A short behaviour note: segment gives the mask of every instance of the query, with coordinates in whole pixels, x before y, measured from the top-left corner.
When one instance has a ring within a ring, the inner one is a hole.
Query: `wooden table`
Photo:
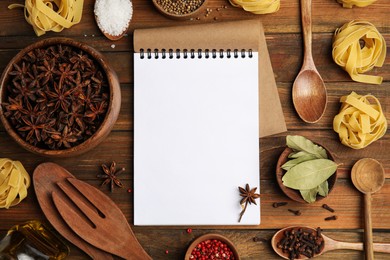
[[[95,175],[101,171],[100,165],[115,160],[120,167],[126,167],[126,173],[122,175],[126,188],[109,192],[108,187],[100,188],[117,203],[127,217],[129,223],[133,223],[133,193],[126,190],[133,185],[132,167],[133,163],[133,87],[132,32],[137,28],[189,24],[212,23],[224,20],[231,20],[251,18],[261,20],[264,25],[268,46],[287,125],[289,132],[260,139],[261,177],[261,193],[262,221],[260,226],[235,228],[227,227],[192,227],[192,233],[185,232],[188,227],[133,227],[137,237],[147,252],[155,259],[183,259],[187,246],[197,237],[206,233],[215,232],[227,236],[236,244],[243,259],[278,259],[270,245],[270,239],[277,229],[290,225],[308,224],[314,227],[321,226],[326,234],[333,238],[346,241],[363,241],[362,220],[362,196],[354,188],[350,179],[350,171],[353,164],[362,157],[371,157],[380,161],[385,167],[387,180],[381,191],[373,196],[373,215],[374,241],[390,243],[390,139],[388,135],[363,150],[353,150],[340,144],[337,134],[332,130],[332,121],[339,108],[339,98],[353,90],[361,94],[372,93],[380,99],[387,118],[390,118],[390,66],[388,57],[383,68],[374,69],[373,74],[384,76],[384,82],[378,86],[352,82],[347,74],[333,62],[331,55],[332,36],[335,29],[354,19],[362,19],[372,22],[390,43],[390,23],[388,17],[390,5],[387,0],[379,0],[374,4],[365,8],[344,9],[334,0],[313,0],[313,43],[314,61],[327,86],[329,98],[327,111],[321,121],[312,125],[303,123],[296,114],[291,101],[291,91],[292,83],[301,66],[302,58],[302,42],[299,0],[282,1],[280,10],[276,14],[264,15],[253,15],[230,5],[228,1],[220,0],[209,0],[209,7],[213,10],[209,16],[201,15],[199,20],[185,21],[176,21],[168,19],[159,14],[153,6],[151,1],[133,0],[134,14],[127,37],[116,42],[112,42],[103,37],[96,26],[93,16],[93,0],[84,0],[83,17],[81,23],[60,33],[49,33],[39,38],[35,36],[31,27],[25,21],[21,10],[8,10],[7,6],[13,2],[23,3],[23,0],[2,0],[0,4],[0,66],[2,70],[13,56],[22,48],[42,38],[60,36],[65,36],[88,44],[103,52],[119,76],[122,92],[122,105],[120,115],[114,129],[106,140],[95,149],[79,157],[64,159],[49,159],[32,154],[24,150],[13,142],[2,127],[0,134],[0,157],[8,157],[22,162],[30,174],[38,164],[47,161],[53,161],[63,166],[79,178],[97,187],[101,184]],[[325,221],[324,218],[333,214],[321,208],[322,202],[309,205],[294,203],[284,196],[276,184],[275,175],[275,167],[277,159],[285,145],[286,134],[299,134],[326,146],[335,156],[341,170],[335,189],[330,196],[322,201],[334,208],[338,217],[337,221]],[[8,210],[0,209],[0,236],[2,237],[11,226],[32,219],[46,220],[39,207],[33,188],[30,186],[28,198],[19,205]],[[343,250],[330,252],[317,259],[363,259],[363,253]],[[71,259],[87,259],[86,255],[75,247],[71,246]],[[271,203],[280,201],[288,201],[288,206],[275,209]],[[295,216],[286,210],[289,208],[301,210],[302,216]],[[390,259],[388,255],[377,253],[377,259]]]

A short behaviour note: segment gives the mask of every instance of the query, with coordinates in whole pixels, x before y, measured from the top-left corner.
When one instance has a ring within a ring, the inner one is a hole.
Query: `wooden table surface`
[[[207,17],[203,14],[191,21],[177,21],[168,19],[158,13],[150,1],[133,0],[134,14],[127,36],[116,42],[112,42],[103,37],[99,31],[93,17],[93,0],[85,0],[82,21],[77,25],[60,33],[51,32],[38,38],[25,20],[21,10],[8,10],[7,6],[12,3],[23,3],[23,0],[1,0],[0,5],[0,65],[1,71],[14,55],[24,47],[45,37],[65,36],[88,44],[103,52],[119,76],[122,93],[122,102],[120,115],[110,136],[95,149],[78,157],[63,159],[50,159],[32,154],[19,147],[0,127],[0,156],[20,160],[30,174],[39,163],[50,161],[60,164],[79,178],[97,187],[101,184],[95,175],[101,171],[100,165],[115,160],[120,167],[126,167],[126,172],[121,176],[126,188],[109,193],[108,187],[100,188],[117,203],[127,217],[129,223],[133,223],[133,193],[126,190],[133,186],[133,58],[132,36],[134,29],[185,24],[213,23],[226,20],[259,19],[263,22],[268,46],[287,126],[288,132],[260,139],[261,176],[261,225],[254,227],[133,227],[138,240],[153,259],[182,259],[189,244],[198,236],[212,232],[223,234],[235,242],[242,259],[279,259],[270,246],[270,239],[276,230],[291,225],[307,225],[322,227],[327,235],[335,239],[354,242],[363,241],[362,195],[353,187],[350,177],[351,166],[358,160],[365,157],[375,158],[384,165],[387,179],[384,188],[373,196],[373,213],[374,242],[390,242],[390,138],[388,134],[365,149],[354,150],[344,146],[339,142],[337,134],[332,130],[332,121],[339,108],[339,98],[353,91],[363,94],[371,93],[379,98],[386,116],[390,119],[390,66],[388,57],[383,67],[374,69],[371,73],[385,77],[382,85],[370,85],[353,82],[346,73],[333,62],[331,55],[332,35],[336,28],[354,19],[362,19],[373,23],[390,43],[390,21],[388,17],[390,2],[386,0],[379,0],[371,6],[363,8],[344,9],[334,0],[313,0],[313,51],[315,63],[326,84],[329,98],[326,113],[317,124],[306,124],[299,119],[292,105],[291,94],[292,83],[301,66],[302,58],[302,41],[299,0],[282,0],[281,7],[277,14],[255,15],[231,6],[227,0],[210,0],[208,7],[214,11]],[[324,201],[309,205],[294,203],[282,194],[275,181],[275,167],[277,159],[284,147],[286,134],[298,134],[324,145],[333,153],[341,169],[335,190]],[[16,207],[0,210],[0,238],[13,225],[32,219],[46,220],[37,202],[33,187],[29,187],[29,197]],[[345,250],[340,250],[327,253],[317,259],[363,259],[364,253]],[[322,202],[334,207],[338,220],[325,222],[324,218],[333,214],[321,208]],[[87,255],[72,245],[70,259],[87,259]],[[275,209],[271,203],[288,200],[288,206]],[[290,208],[301,210],[302,216],[295,216],[286,210]],[[376,259],[390,259],[388,255],[376,253]],[[209,199],[216,199],[217,194],[212,194]],[[193,228],[192,233],[187,233],[186,228]]]

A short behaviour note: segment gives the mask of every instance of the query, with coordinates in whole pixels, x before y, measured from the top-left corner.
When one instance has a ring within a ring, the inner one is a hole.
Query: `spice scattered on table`
[[[116,36],[120,35],[126,31],[130,22],[132,18],[133,10],[132,2],[129,0],[96,0],[95,4],[94,11],[99,28],[105,33],[112,36]]]
[[[204,2],[204,0],[157,0],[156,3],[164,10],[169,13],[176,15],[184,15],[189,14],[197,10]]]
[[[300,210],[297,210],[289,209],[287,210],[297,216],[300,216],[302,214]]]
[[[352,91],[351,94],[341,97],[340,102],[342,102],[340,112],[334,117],[333,126],[334,131],[338,133],[340,141],[344,145],[354,149],[362,149],[384,136],[387,130],[387,121],[379,101],[374,95],[360,95]]]
[[[209,239],[204,241],[203,241],[196,245],[192,252],[191,251],[190,260],[197,259],[225,259],[234,260],[235,258],[233,253],[230,247],[225,243],[219,240],[215,239]]]
[[[0,161],[0,208],[4,208],[7,209],[20,203],[23,199],[27,197],[27,190],[29,187],[31,182],[30,177],[23,166],[20,161],[13,161],[7,158],[2,158]]]
[[[79,49],[69,46],[60,44],[41,48],[37,48],[29,52],[18,62],[12,65],[14,69],[9,72],[9,79],[5,84],[5,101],[3,105],[5,117],[23,140],[32,145],[42,149],[59,150],[74,147],[91,137],[99,128],[103,121],[107,112],[109,99],[109,85],[105,74],[100,66],[90,55]]]
[[[254,201],[258,198],[260,198],[260,195],[255,193],[257,189],[257,187],[251,189],[249,185],[250,184],[246,184],[245,189],[241,187],[237,187],[239,188],[240,196],[243,197],[240,202],[240,203],[243,208],[243,209],[240,214],[240,216],[238,222],[240,222],[246,210],[248,204],[253,204],[257,205],[256,201]]]
[[[324,246],[324,241],[321,235],[321,229],[318,227],[316,231],[311,230],[304,228],[294,228],[290,230],[286,230],[283,237],[278,241],[277,246],[278,248],[282,249],[283,253],[288,254],[289,259],[299,259],[302,255],[312,259],[316,254],[320,253]]]
[[[110,191],[113,192],[114,188],[115,185],[121,188],[123,187],[123,185],[119,178],[116,176],[125,171],[125,168],[122,168],[118,170],[116,168],[116,163],[114,160],[109,167],[107,165],[103,164],[102,165],[102,169],[104,173],[105,174],[101,174],[97,175],[98,178],[103,179],[104,179],[103,183],[100,185],[102,186],[107,184],[110,183]]]
[[[287,205],[289,203],[285,202],[274,202],[273,205],[274,208],[276,208]]]
[[[293,136],[287,135],[286,140],[287,146],[294,151],[288,155],[289,160],[280,167],[287,171],[282,177],[283,185],[292,189],[299,190],[303,199],[309,203],[315,202],[318,194],[323,197],[327,196],[329,191],[328,180],[337,170],[337,164],[333,161],[328,159],[327,151],[322,147],[315,144],[303,136]]]
[[[326,204],[323,204],[322,207],[327,210],[333,213],[334,211],[335,213],[335,210]]]
[[[325,221],[336,220],[337,220],[337,216],[336,215],[332,215],[334,216],[327,217],[324,219]]]

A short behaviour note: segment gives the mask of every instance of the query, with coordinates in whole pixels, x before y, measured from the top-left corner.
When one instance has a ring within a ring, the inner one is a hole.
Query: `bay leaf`
[[[316,160],[311,160],[300,163],[293,167],[285,173],[282,179],[284,185],[293,189],[301,190],[308,190],[316,187],[328,179],[335,172],[337,168],[337,164],[331,160],[325,159],[314,159]]]
[[[318,159],[327,159],[328,157],[325,149],[322,147],[313,143],[313,142],[306,138],[302,136],[294,135],[296,136],[287,135],[286,140],[287,146],[296,151],[304,151],[311,154],[315,155]]]
[[[329,189],[328,185],[328,181],[325,181],[319,185],[318,188],[318,194],[324,197],[326,197],[328,195]]]
[[[316,159],[316,156],[312,154],[306,153],[305,153],[300,156],[294,159],[290,160],[289,160],[281,166],[281,168],[287,171],[291,168],[302,162],[308,161],[311,160]]]
[[[316,201],[316,197],[318,192],[318,186],[312,189],[306,190],[300,190],[301,195],[304,200],[309,203],[312,203]]]
[[[291,152],[288,156],[288,158],[297,158],[301,156],[303,156],[309,154],[311,154],[304,151],[299,151],[297,152]]]

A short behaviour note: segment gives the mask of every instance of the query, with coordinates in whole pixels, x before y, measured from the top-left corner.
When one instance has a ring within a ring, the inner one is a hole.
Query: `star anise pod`
[[[237,222],[240,222],[242,217],[246,210],[248,204],[253,204],[257,205],[256,201],[254,201],[258,198],[260,198],[260,194],[255,193],[257,189],[257,187],[250,189],[250,188],[249,184],[246,184],[245,189],[241,187],[237,187],[239,188],[240,196],[243,197],[240,202],[241,205],[244,205],[243,209],[240,214],[239,221]]]
[[[117,174],[118,176],[121,172],[125,171],[125,168],[122,168],[118,170],[116,170],[116,163],[114,160],[109,168],[106,164],[102,164],[102,169],[104,173],[105,174],[100,174],[96,176],[101,179],[105,179],[101,185],[102,186],[107,184],[110,183],[110,191],[113,192],[114,188],[115,185],[122,188],[123,186],[122,182],[118,179]]]

